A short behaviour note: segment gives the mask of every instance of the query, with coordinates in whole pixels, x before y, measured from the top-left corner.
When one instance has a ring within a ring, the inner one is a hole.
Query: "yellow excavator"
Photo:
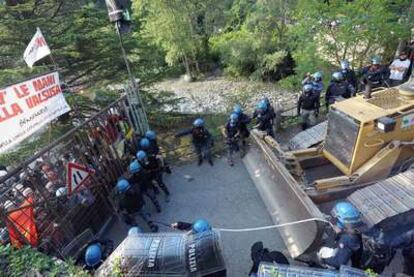
[[[253,147],[244,161],[275,223],[278,224],[314,218],[316,220],[298,225],[292,225],[281,228],[280,232],[292,257],[299,258],[303,255],[316,251],[321,245],[326,225],[322,220],[337,200],[345,199],[351,201],[362,213],[364,222],[369,228],[378,227],[386,230],[405,225],[414,224],[414,171],[410,165],[414,164],[414,77],[408,82],[396,88],[382,88],[372,93],[370,98],[361,95],[332,104],[329,111],[325,138],[322,143],[315,147],[304,149],[289,151],[278,141],[256,130],[252,131]]]

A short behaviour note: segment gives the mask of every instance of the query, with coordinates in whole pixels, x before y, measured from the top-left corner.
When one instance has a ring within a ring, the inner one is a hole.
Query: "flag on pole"
[[[23,56],[25,61],[28,65],[31,69],[32,68],[34,63],[43,58],[51,54],[51,52],[41,31],[38,27],[36,33],[30,42],[25,51]]]

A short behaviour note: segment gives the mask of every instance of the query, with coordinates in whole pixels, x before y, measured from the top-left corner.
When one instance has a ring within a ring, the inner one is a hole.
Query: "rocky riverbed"
[[[294,107],[297,101],[298,93],[288,91],[278,88],[275,84],[271,83],[256,82],[243,80],[230,80],[223,77],[213,77],[200,81],[188,82],[183,79],[170,79],[159,82],[152,86],[150,90],[154,92],[162,92],[160,91],[172,92],[175,98],[180,99],[178,105],[165,107],[166,111],[174,110],[181,113],[221,113],[228,112],[236,103],[240,103],[248,110],[253,110],[258,100],[264,97],[268,97],[272,102],[274,106],[281,106],[285,109]]]

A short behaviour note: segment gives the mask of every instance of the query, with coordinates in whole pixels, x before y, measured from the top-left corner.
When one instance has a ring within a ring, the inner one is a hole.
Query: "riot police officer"
[[[247,143],[246,139],[250,136],[250,132],[247,126],[251,122],[251,118],[246,114],[244,113],[242,108],[240,105],[236,105],[233,110],[233,113],[237,114],[238,118],[238,123],[240,135],[243,147],[244,145],[245,147]]]
[[[371,64],[361,70],[361,81],[363,85],[364,85],[366,90],[369,90],[387,85],[386,81],[388,77],[388,71],[385,67],[381,65],[379,57],[375,57],[371,59]]]
[[[149,175],[145,173],[140,163],[136,159],[128,166],[128,173],[125,177],[133,186],[137,186],[140,191],[151,200],[159,214],[161,211],[161,207],[156,197],[156,191]]]
[[[180,221],[170,224],[171,228],[184,231],[190,231],[194,234],[197,234],[209,231],[213,230],[212,229],[212,228],[208,221],[204,219],[198,219],[192,223],[184,222],[180,222]]]
[[[156,157],[157,156],[148,156],[145,151],[141,150],[137,152],[137,160],[140,165],[144,170],[146,175],[151,182],[154,180],[164,193],[165,193],[167,202],[169,201],[170,192],[169,191],[166,185],[163,180],[163,170],[162,166],[160,162]]]
[[[273,121],[275,117],[275,113],[270,109],[269,110],[269,106],[265,100],[261,100],[257,105],[257,107],[253,114],[253,118],[256,119],[256,128],[261,131],[266,132],[268,136],[274,137],[273,126]]]
[[[344,80],[348,82],[349,84],[353,86],[356,91],[357,91],[358,85],[356,74],[354,70],[350,68],[350,63],[346,60],[342,60],[340,64],[341,68],[340,72],[342,73]]]
[[[104,240],[94,240],[87,244],[87,245],[81,252],[77,259],[76,264],[83,265],[85,269],[89,271],[93,271],[97,269],[114,250],[114,245],[113,241],[109,240]]]
[[[143,196],[141,192],[138,187],[132,187],[130,183],[125,179],[120,179],[117,183],[117,188],[119,195],[118,204],[118,208],[124,219],[124,220],[127,225],[136,225],[136,216],[141,216],[142,218],[148,225],[153,232],[157,232],[159,227],[149,220],[149,213],[146,213],[143,208],[145,204]]]
[[[344,81],[343,76],[341,72],[336,72],[332,74],[332,79],[329,85],[328,86],[325,97],[326,105],[327,110],[329,106],[330,105],[338,101],[355,96],[355,88],[345,80]]]
[[[307,84],[303,87],[303,91],[298,101],[297,110],[298,115],[300,115],[302,119],[302,129],[304,130],[315,123],[315,116],[318,116],[320,103],[319,98],[319,94],[314,92],[312,84]]]
[[[150,130],[148,130],[145,134],[145,138],[147,141],[144,146],[141,150],[142,150],[146,151],[148,155],[152,155],[157,157],[157,158],[161,163],[165,172],[168,174],[172,174],[171,169],[161,153],[161,150],[159,146],[158,147],[157,135],[154,131]],[[142,138],[141,143],[143,140]]]
[[[227,144],[228,150],[228,162],[230,166],[234,166],[233,158],[233,154],[234,152],[238,152],[240,149],[239,143],[240,139],[240,134],[239,119],[238,114],[235,113],[231,113],[230,117],[227,123],[226,124],[224,132],[225,136],[225,143]]]
[[[315,72],[312,76],[312,80],[310,84],[313,86],[313,91],[319,98],[321,94],[324,89],[324,85],[322,79],[322,73],[320,72]]]
[[[356,228],[361,222],[361,217],[360,213],[350,202],[344,201],[336,204],[332,212],[336,221],[334,229],[336,233],[336,248],[329,251],[334,254],[326,256],[322,253],[329,248],[323,247],[318,254],[323,265],[333,268],[339,269],[341,265],[346,265],[350,260],[353,267],[359,268],[363,251],[362,240],[362,236]]]
[[[193,123],[193,128],[182,131],[176,134],[176,137],[179,137],[191,134],[192,136],[192,142],[198,157],[198,163],[199,167],[203,162],[204,157],[212,167],[214,165],[212,158],[211,149],[213,145],[213,139],[210,133],[205,126],[205,121],[201,118],[197,118]]]

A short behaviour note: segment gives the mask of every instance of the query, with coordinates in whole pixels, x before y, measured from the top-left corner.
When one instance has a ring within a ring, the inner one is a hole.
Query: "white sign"
[[[31,69],[32,68],[34,63],[39,60],[49,55],[51,52],[41,31],[38,27],[36,33],[30,42],[25,51],[23,56],[25,61],[28,65]]]
[[[50,122],[61,115],[66,113],[71,110],[64,97],[61,90],[60,85],[58,72],[53,72],[36,78],[1,89],[0,90],[0,153],[2,153],[24,140]]]
[[[402,118],[401,127],[402,129],[406,128],[410,128],[409,127],[414,125],[414,113],[412,114],[407,115]]]
[[[73,192],[75,191],[89,179],[91,173],[94,173],[94,170],[88,168],[82,165],[74,163],[68,163],[68,168],[67,170],[68,174],[67,178],[68,182],[68,193],[69,195]]]

